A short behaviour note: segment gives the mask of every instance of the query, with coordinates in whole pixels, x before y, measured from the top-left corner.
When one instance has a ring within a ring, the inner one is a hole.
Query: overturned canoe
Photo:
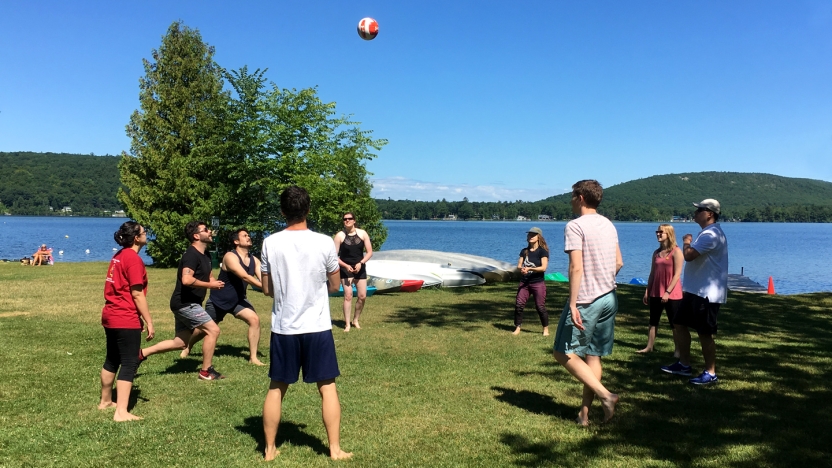
[[[436,263],[417,262],[413,261],[379,260],[372,258],[366,265],[368,275],[384,278],[418,280],[424,281],[423,287],[437,285],[443,287],[462,287],[482,284],[486,282],[482,276],[470,271],[459,270]]]
[[[508,281],[519,278],[519,271],[514,264],[490,258],[468,254],[429,250],[409,249],[395,250],[374,252],[373,260],[407,261],[439,264],[447,268],[470,272],[483,277],[488,282]]]

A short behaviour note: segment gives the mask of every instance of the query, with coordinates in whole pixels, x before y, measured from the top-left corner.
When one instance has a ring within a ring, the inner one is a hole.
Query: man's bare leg
[[[367,287],[367,283],[366,279],[362,279],[356,281],[357,298],[353,320],[353,325],[356,329],[360,329],[359,318],[363,310],[366,301]]]
[[[690,356],[691,336],[688,327],[681,325],[675,327],[676,332],[674,335],[676,339],[677,348],[679,352],[679,360],[682,365],[690,366]]]
[[[116,374],[108,371],[102,368],[101,373],[101,398],[97,409],[102,410],[116,407],[116,404],[112,400],[112,392]]]
[[[221,332],[219,326],[212,320],[211,320],[197,327],[197,330],[201,330],[205,335],[203,345],[203,359],[202,370],[207,371],[212,365],[212,361],[217,341]]]
[[[334,460],[339,460],[351,458],[353,453],[344,452],[340,446],[340,427],[341,409],[334,378],[316,383],[322,399],[322,416],[327,434],[330,450],[330,457]]]
[[[576,422],[584,427],[589,425],[589,410],[595,397],[595,394],[589,386],[584,385],[582,396],[582,405],[579,412]],[[602,367],[600,357],[587,355],[584,360],[591,370],[600,383],[602,376]]]
[[[554,355],[557,362],[564,366],[571,374],[592,391],[600,399],[605,415],[604,422],[608,422],[613,416],[615,411],[615,407],[619,399],[618,395],[610,392],[604,387],[594,373],[593,369],[583,360],[574,354],[565,354],[554,350]]]
[[[352,299],[353,297],[351,281],[350,279],[342,279],[341,282],[343,289],[344,296],[343,309],[345,325],[344,331],[346,332],[350,331],[351,325],[351,321]]]
[[[205,337],[205,333],[201,330],[197,328],[193,332],[189,341],[187,345],[180,354],[180,358],[186,358],[190,353],[193,348],[193,346]]]
[[[258,316],[255,311],[247,308],[240,311],[235,317],[248,324],[248,328],[247,335],[250,352],[250,363],[260,366],[266,365],[258,359],[258,351],[261,333],[260,326],[260,321]]]
[[[162,341],[150,347],[141,350],[141,353],[145,358],[158,353],[163,353],[175,350],[182,350],[187,346],[192,334],[192,330],[183,330],[178,332],[173,339]]]
[[[715,375],[715,365],[716,353],[714,337],[710,334],[699,334],[700,343],[702,348],[703,356],[705,363],[705,369],[710,373]]]
[[[654,345],[657,333],[657,326],[649,326],[648,335],[648,342],[645,348],[637,351],[637,353],[645,353],[652,352],[654,348]]]
[[[276,447],[276,437],[281,416],[282,405],[282,401],[288,389],[288,384],[283,382],[271,381],[267,395],[264,403],[263,412],[263,427],[265,438],[265,448],[264,455],[265,461],[272,461],[279,453]]]

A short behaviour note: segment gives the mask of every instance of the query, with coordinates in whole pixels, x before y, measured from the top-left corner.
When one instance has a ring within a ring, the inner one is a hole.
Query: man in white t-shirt
[[[261,266],[263,293],[275,299],[272,311],[270,353],[270,385],[263,408],[263,424],[266,442],[265,461],[273,460],[279,453],[276,447],[276,436],[281,415],[282,401],[290,385],[298,380],[298,373],[302,370],[304,383],[315,382],[322,398],[322,413],[330,448],[330,457],[334,460],[349,459],[353,454],[342,451],[340,445],[340,424],[341,410],[335,382],[339,372],[332,333],[328,294],[339,290],[339,264],[331,237],[309,231],[306,220],[310,210],[310,197],[305,189],[293,185],[282,192],[280,198],[281,210],[287,222],[285,229],[266,238],[263,243]]]
[[[721,210],[719,202],[714,199],[707,199],[693,205],[697,207],[693,219],[703,228],[694,242],[690,233],[683,236],[683,252],[686,262],[684,272],[682,305],[674,318],[674,337],[681,356],[676,363],[660,368],[665,372],[678,375],[690,376],[693,372],[690,363],[690,352],[691,338],[689,327],[694,329],[698,332],[706,368],[699,376],[688,380],[693,385],[709,385],[718,381],[715,371],[716,354],[714,336],[717,332],[717,317],[721,304],[727,303],[728,257],[728,246],[727,239],[718,222]]]
[[[615,278],[623,263],[615,227],[608,219],[596,212],[603,196],[603,189],[596,180],[582,180],[572,186],[572,211],[580,217],[569,222],[565,228],[565,251],[569,256],[569,298],[560,318],[554,344],[554,358],[584,385],[582,403],[576,422],[584,426],[589,425],[589,408],[596,395],[600,400],[605,414],[604,422],[609,421],[613,416],[619,397],[606,389],[601,383],[602,369],[601,358],[612,353],[614,333],[614,322],[618,307]]]

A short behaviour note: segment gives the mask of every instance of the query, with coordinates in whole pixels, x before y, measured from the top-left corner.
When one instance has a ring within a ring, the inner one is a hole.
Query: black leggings
[[[674,318],[680,307],[682,302],[682,299],[674,300],[669,300],[665,303],[661,303],[661,297],[649,297],[650,317],[649,325],[651,326],[658,327],[661,317],[662,311],[665,311],[671,328],[673,328],[674,322]]]
[[[109,372],[114,373],[118,370],[117,380],[132,382],[134,378],[139,365],[138,355],[140,350],[142,329],[117,329],[105,328],[106,340],[106,357],[103,365],[103,369]]]

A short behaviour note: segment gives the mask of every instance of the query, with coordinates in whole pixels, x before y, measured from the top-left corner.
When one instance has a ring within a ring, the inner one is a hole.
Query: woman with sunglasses
[[[653,252],[651,262],[651,269],[646,290],[643,297],[643,304],[649,305],[650,315],[647,346],[636,352],[645,353],[653,351],[658,326],[660,321],[662,310],[666,312],[671,329],[673,331],[673,318],[681,304],[682,294],[681,275],[684,264],[684,255],[676,243],[675,230],[670,224],[661,224],[655,232],[660,247]],[[674,355],[678,358],[678,351],[674,348]]]
[[[148,243],[145,229],[136,222],[127,221],[114,234],[115,242],[122,247],[113,257],[109,266],[104,289],[105,306],[102,311],[102,322],[106,337],[106,356],[101,372],[101,398],[98,408],[103,410],[115,407],[114,421],[126,421],[143,419],[128,412],[128,404],[133,380],[139,364],[139,356],[143,323],[147,331],[147,341],[152,340],[154,336],[154,329],[147,303],[146,294],[148,281],[145,265],[137,253]],[[117,402],[113,402],[112,397],[114,381],[116,385]]]
[[[343,215],[344,229],[336,234],[334,240],[339,259],[341,284],[343,288],[344,296],[343,306],[345,325],[344,331],[348,332],[352,326],[360,330],[359,319],[365,305],[367,288],[366,262],[370,260],[373,254],[371,241],[366,231],[357,228],[354,213],[348,212]],[[350,319],[353,296],[353,284],[356,288],[357,296],[355,307],[354,319]]]
[[[535,304],[543,329],[543,336],[549,336],[549,317],[545,307],[546,289],[544,278],[544,274],[548,266],[549,254],[547,245],[540,228],[534,227],[527,232],[527,247],[521,250],[517,267],[523,275],[519,284],[516,299],[514,319],[515,329],[513,335],[520,335],[523,316],[523,310],[530,295],[534,296]]]

